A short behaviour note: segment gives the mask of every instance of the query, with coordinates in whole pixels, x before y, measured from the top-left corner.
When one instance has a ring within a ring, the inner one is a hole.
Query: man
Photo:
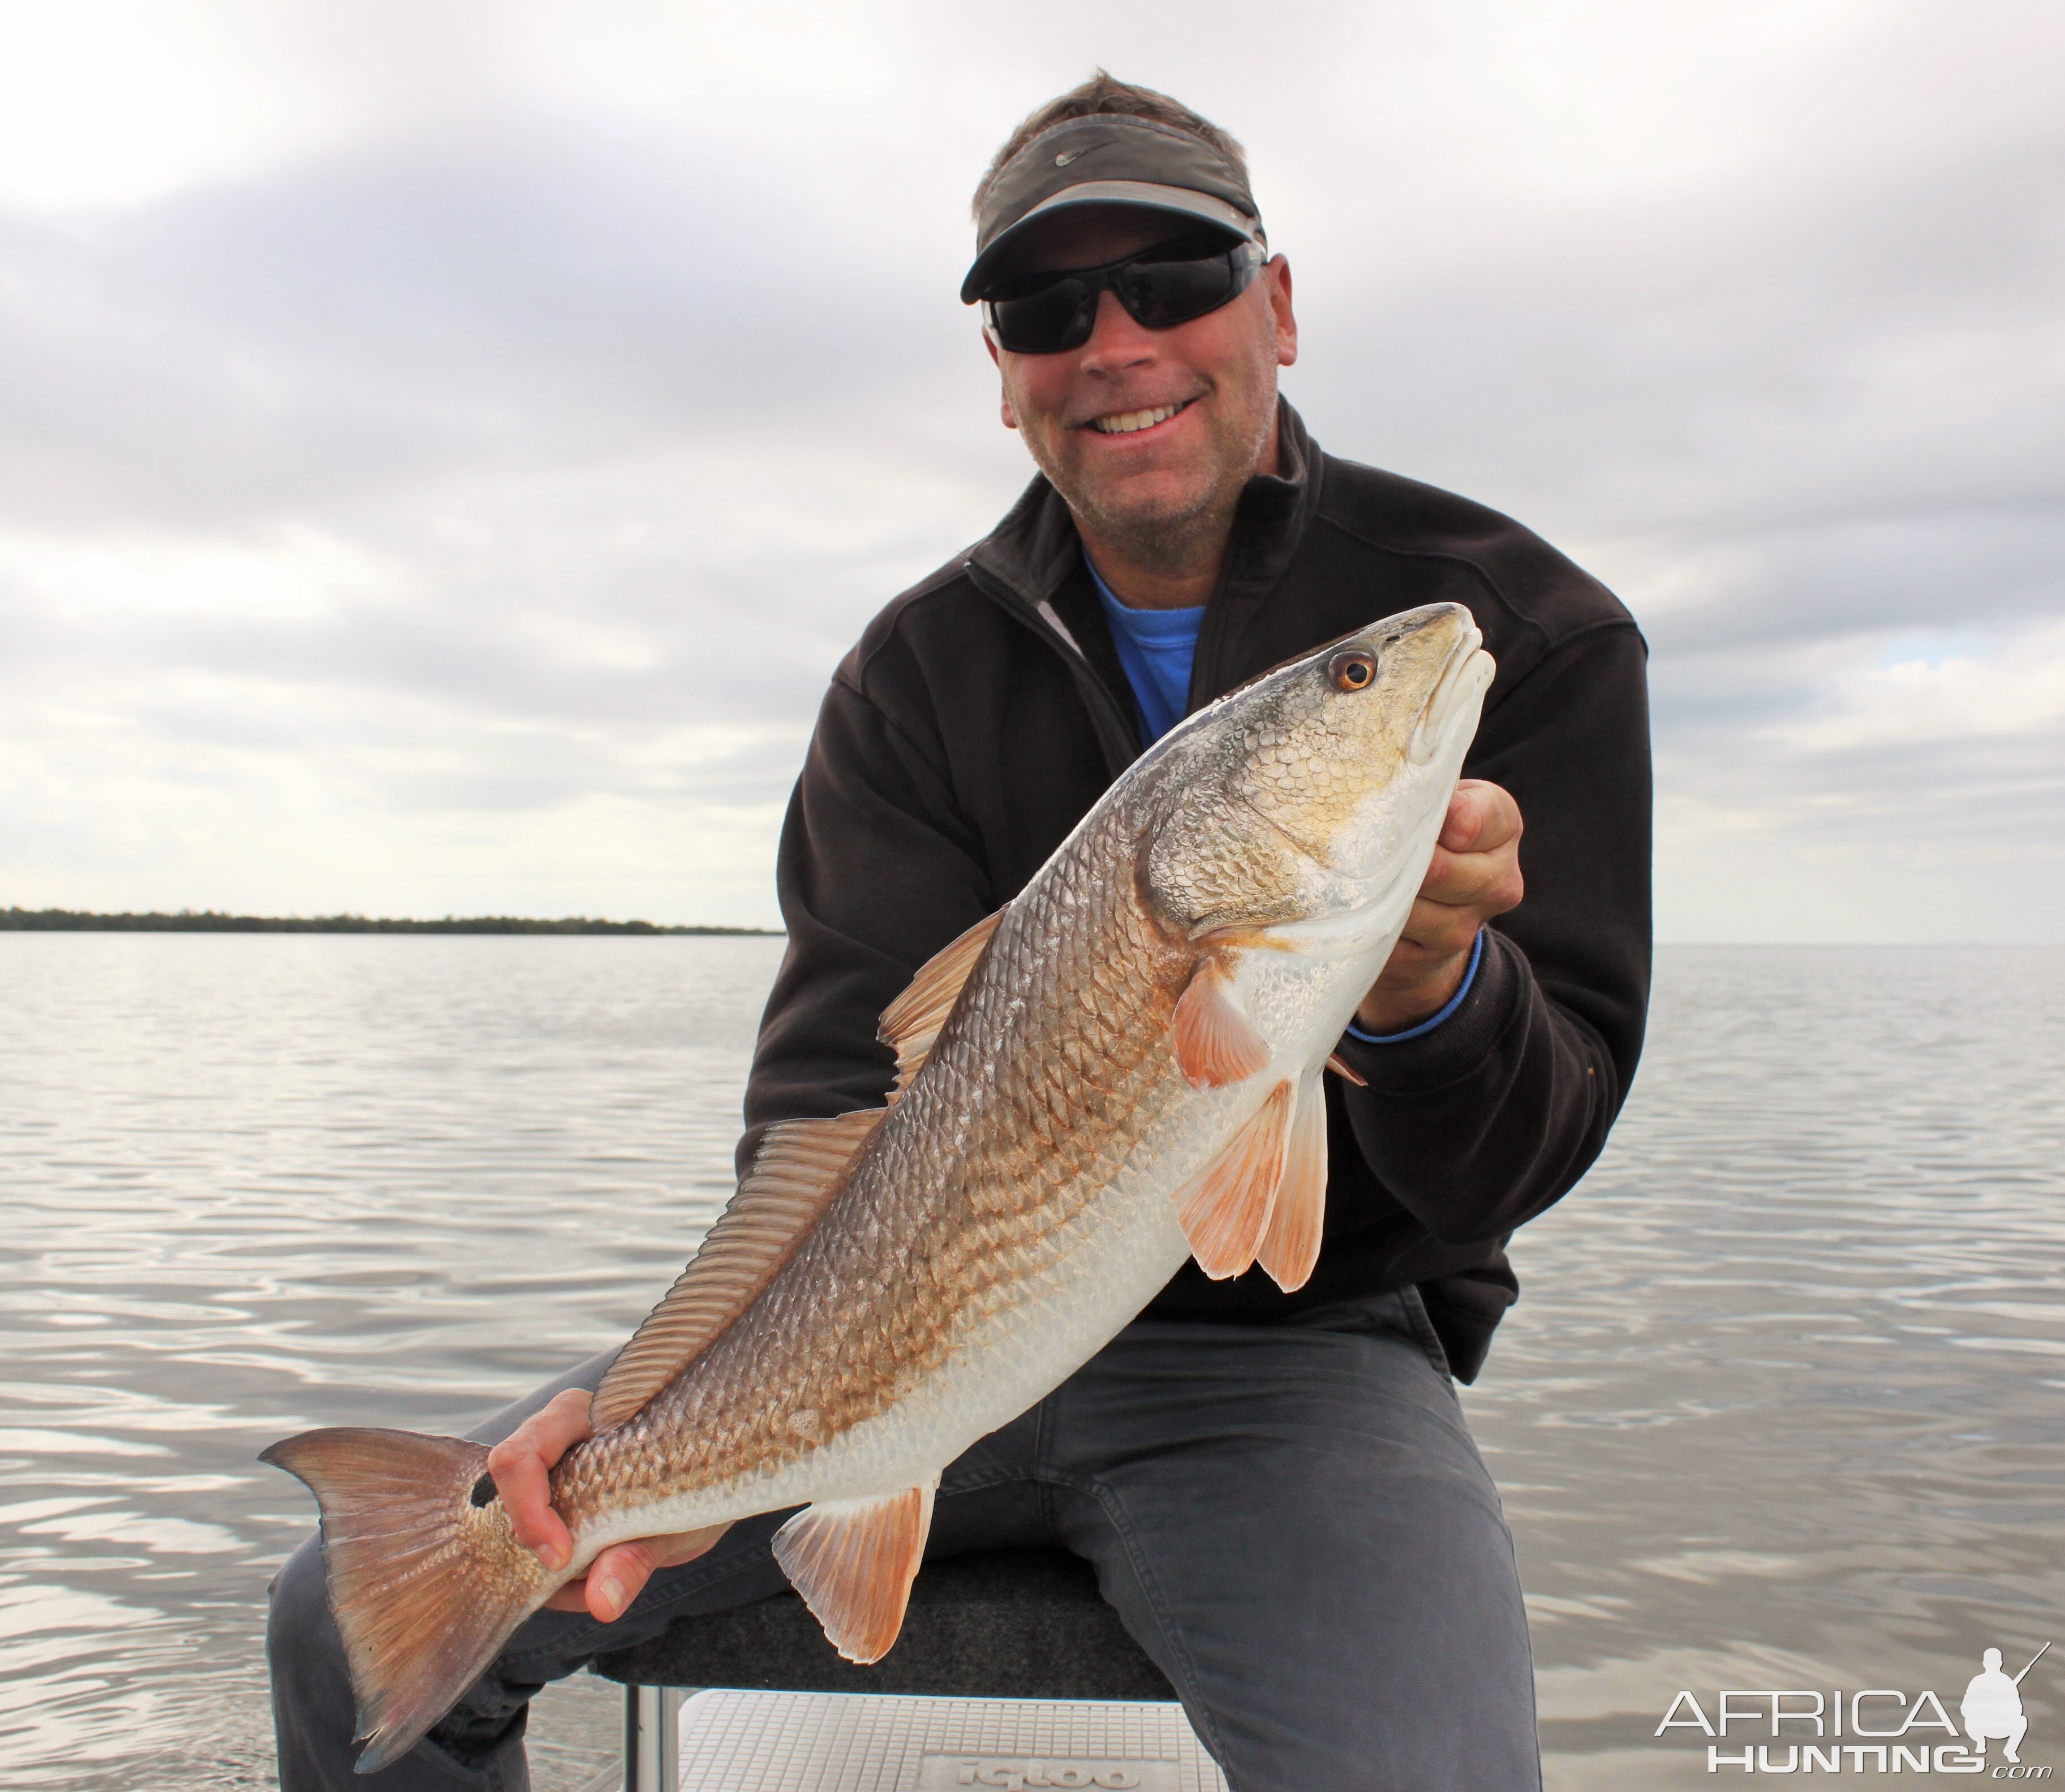
[[[2003,1740],[2005,1758],[2010,1764],[2019,1763],[2019,1749],[2028,1727],[2018,1689],[2022,1676],[2010,1677],[2003,1672],[2002,1651],[1990,1646],[1982,1652],[1982,1672],[1970,1680],[1961,1703],[1961,1718],[1975,1753],[1984,1755],[1990,1740]]]
[[[1052,1543],[1085,1555],[1236,1789],[1516,1792],[1539,1786],[1527,1635],[1509,1536],[1450,1382],[1474,1378],[1515,1283],[1505,1237],[1566,1191],[1596,1156],[1635,1071],[1647,998],[1648,777],[1643,643],[1611,595],[1515,523],[1457,498],[1322,454],[1275,389],[1298,346],[1287,264],[1269,253],[1238,144],[1173,99],[1100,75],[1028,118],[1000,152],[977,194],[978,254],[962,296],[980,302],[1004,406],[1041,473],[996,531],[883,611],[834,676],[784,829],[778,876],[790,943],[765,1017],[748,1092],[742,1165],[770,1123],[879,1104],[891,1077],[876,1019],[931,953],[1013,896],[1141,748],[1187,712],[1275,664],[1389,613],[1445,599],[1470,606],[1500,666],[1469,767],[1402,941],[1340,1048],[1357,1083],[1331,1083],[1328,1237],[1311,1281],[1287,1297],[1259,1273],[1214,1284],[1190,1267],[1107,1349],[1046,1400],[947,1470],[929,1550]],[[669,1538],[610,1549],[524,1629],[456,1711],[384,1779],[397,1786],[481,1788],[519,1784],[523,1702],[541,1681],[693,1614],[777,1592],[770,1517],[737,1526],[700,1557]],[[346,1785],[350,1699],[308,1548],[277,1583],[273,1648],[285,1786]],[[546,1469],[580,1436],[604,1355],[484,1426],[492,1475],[524,1541],[557,1567],[569,1541],[545,1498]],[[1525,903],[1518,846],[1530,819]]]

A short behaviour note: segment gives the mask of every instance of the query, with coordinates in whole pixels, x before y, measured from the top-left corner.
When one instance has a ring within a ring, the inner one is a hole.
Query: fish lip
[[[1417,719],[1408,745],[1408,757],[1416,766],[1429,764],[1437,755],[1453,723],[1473,698],[1488,687],[1496,671],[1495,661],[1482,650],[1482,632],[1473,624],[1456,645]]]

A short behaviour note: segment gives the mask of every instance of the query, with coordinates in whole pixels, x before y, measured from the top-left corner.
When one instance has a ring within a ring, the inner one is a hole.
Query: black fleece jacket
[[[1262,1323],[1340,1298],[1417,1284],[1457,1374],[1472,1380],[1517,1285],[1504,1249],[1509,1233],[1567,1191],[1598,1154],[1636,1070],[1650,975],[1650,781],[1643,644],[1630,615],[1606,589],[1515,522],[1453,494],[1320,453],[1288,405],[1281,408],[1281,475],[1256,478],[1243,493],[1226,571],[1206,610],[1189,698],[1194,709],[1271,666],[1388,615],[1442,599],[1469,607],[1499,667],[1465,772],[1511,792],[1523,813],[1524,903],[1493,924],[1476,979],[1457,1012],[1426,1035],[1387,1046],[1344,1039],[1340,1051],[1368,1088],[1328,1077],[1331,1168],[1323,1249],[1310,1282],[1287,1297],[1260,1270],[1215,1284],[1189,1264],[1157,1298],[1156,1310]],[[1134,699],[1085,568],[1071,515],[1045,479],[1037,478],[995,532],[883,610],[834,675],[783,828],[777,877],[790,942],[763,1022],[749,1086],[742,1170],[770,1122],[879,1104],[892,1080],[893,1057],[875,1038],[879,1015],[931,954],[1015,895],[1141,749]]]

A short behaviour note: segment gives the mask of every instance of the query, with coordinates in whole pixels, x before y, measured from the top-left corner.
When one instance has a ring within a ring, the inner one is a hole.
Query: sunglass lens
[[[1142,325],[1151,328],[1171,326],[1206,314],[1232,297],[1235,272],[1224,254],[1202,259],[1138,263],[1126,268],[1118,276],[1121,294],[1129,313]]]
[[[1085,281],[1065,276],[1023,297],[1000,297],[992,301],[992,317],[1003,347],[1016,353],[1046,353],[1081,345],[1089,337],[1094,323],[1097,294]]]

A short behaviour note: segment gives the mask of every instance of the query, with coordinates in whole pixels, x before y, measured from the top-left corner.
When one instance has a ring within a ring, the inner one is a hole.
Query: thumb
[[[1469,779],[1460,781],[1452,797],[1438,844],[1448,852],[1460,854],[1489,852],[1503,845],[1519,832],[1519,812],[1511,797],[1499,786],[1483,780]]]
[[[587,1603],[591,1615],[603,1623],[614,1623],[637,1597],[653,1570],[653,1556],[643,1542],[631,1542],[604,1550],[591,1566],[586,1577]]]

